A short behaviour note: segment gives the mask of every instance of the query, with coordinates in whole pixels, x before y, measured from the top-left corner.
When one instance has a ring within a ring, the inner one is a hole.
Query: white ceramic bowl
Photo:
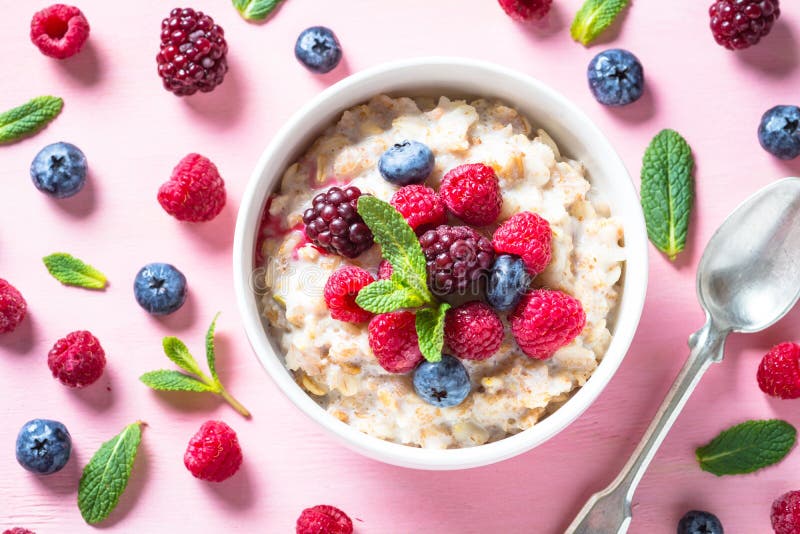
[[[580,415],[597,397],[613,376],[627,351],[639,322],[647,285],[647,237],[638,197],[623,163],[607,139],[585,114],[557,92],[535,79],[492,64],[457,58],[421,58],[382,65],[353,75],[323,92],[298,111],[276,135],[257,164],[243,197],[237,221],[233,252],[235,290],[239,307],[250,342],[261,363],[278,386],[299,409],[350,447],[367,456],[387,463],[414,468],[442,470],[483,466],[509,458],[534,448],[559,432]],[[605,356],[590,379],[573,397],[554,413],[526,431],[499,441],[470,448],[441,450],[420,449],[388,442],[362,433],[330,415],[296,384],[284,365],[260,318],[256,294],[252,288],[256,232],[266,198],[279,182],[285,169],[307,149],[312,141],[344,111],[382,93],[398,96],[436,96],[495,97],[513,106],[553,137],[562,153],[585,163],[591,182],[611,205],[613,213],[623,221],[627,256],[618,311],[611,344]]]

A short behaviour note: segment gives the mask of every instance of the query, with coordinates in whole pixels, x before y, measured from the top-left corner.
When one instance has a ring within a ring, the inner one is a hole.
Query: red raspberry
[[[780,15],[779,0],[718,0],[709,8],[710,24],[713,36],[717,43],[731,50],[735,50],[747,48],[756,44],[771,31],[773,25]]]
[[[800,491],[795,490],[787,492],[774,501],[771,508],[771,522],[775,534],[800,534]]]
[[[76,331],[57,341],[48,355],[48,365],[54,377],[67,387],[82,388],[91,384],[98,380],[103,373],[106,363],[105,353],[97,338],[87,331]]]
[[[384,259],[380,263],[378,269],[378,280],[385,280],[390,279],[393,273],[393,268],[390,262]]]
[[[54,4],[34,14],[31,22],[30,39],[44,55],[58,59],[66,59],[78,53],[88,38],[90,31],[89,23],[81,11],[77,7],[61,4]]]
[[[387,371],[391,373],[406,373],[414,369],[423,359],[419,346],[415,323],[415,314],[409,311],[398,311],[377,315],[371,320],[368,327],[369,339],[369,344],[380,365]]]
[[[431,188],[423,185],[416,184],[403,187],[396,191],[390,201],[391,205],[401,213],[413,230],[425,226],[434,226],[443,224],[446,220],[445,206],[440,196]]]
[[[36,533],[28,529],[20,527],[15,527],[13,528],[4,530],[2,534],[36,534]]]
[[[493,238],[493,244],[495,252],[513,254],[521,257],[530,273],[534,276],[544,271],[552,258],[551,245],[552,233],[548,221],[538,215],[531,212],[521,212],[516,214],[502,224],[495,232]]]
[[[785,342],[773,347],[762,359],[757,372],[757,379],[760,389],[765,393],[774,397],[786,399],[793,399],[800,398],[800,344]]]
[[[27,303],[19,291],[13,286],[5,280],[0,278],[0,334],[14,331],[25,317],[27,308]]]
[[[204,423],[197,432],[190,440],[184,456],[184,463],[187,469],[197,478],[213,482],[221,482],[233,476],[241,466],[243,458],[241,448],[235,431],[224,422],[211,420]]]
[[[493,223],[499,215],[502,207],[502,198],[498,179],[493,169],[483,164],[463,164],[448,172],[441,181],[440,193],[448,210],[466,223],[477,226],[487,225]]]
[[[454,355],[460,358],[481,361],[489,358],[495,354],[500,346],[504,337],[504,328],[500,319],[493,309],[485,303],[478,301],[472,301],[447,311],[444,330],[444,338]]]
[[[304,510],[303,510],[296,523],[296,534],[353,534],[353,525],[351,519],[341,510],[335,507],[328,505],[318,505]]]
[[[373,317],[372,313],[364,310],[357,305],[355,300],[360,290],[375,281],[370,273],[356,266],[348,266],[337,269],[327,280],[324,290],[324,298],[333,318],[342,321],[354,323],[367,322]]]
[[[221,212],[226,202],[226,194],[225,185],[216,166],[207,158],[196,153],[192,153],[183,158],[173,171],[170,180],[161,186],[158,193],[158,200],[165,211],[180,221],[203,222],[212,220]]]
[[[506,13],[513,19],[517,21],[524,22],[542,19],[549,11],[553,0],[499,0],[499,3]]]
[[[557,350],[573,341],[582,332],[586,319],[580,301],[560,291],[540,289],[525,295],[519,305],[509,316],[512,332],[520,348],[528,357],[544,360],[550,358]]]

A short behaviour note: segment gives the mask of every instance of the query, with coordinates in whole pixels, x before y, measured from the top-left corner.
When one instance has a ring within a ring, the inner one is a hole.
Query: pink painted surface
[[[783,18],[760,47],[735,55],[715,45],[707,28],[706,1],[638,2],[600,43],[587,50],[569,39],[568,24],[580,0],[558,0],[546,25],[515,25],[493,1],[409,0],[402,2],[289,0],[266,25],[243,22],[228,1],[194,0],[225,28],[230,48],[231,73],[216,93],[180,100],[162,90],[154,70],[159,24],[170,6],[161,2],[134,2],[124,15],[116,2],[79,1],[93,28],[88,48],[62,64],[44,57],[27,40],[29,16],[48,2],[6,2],[0,24],[4,74],[0,108],[8,108],[41,93],[64,96],[65,112],[39,136],[0,149],[0,275],[18,286],[29,302],[30,316],[19,332],[0,338],[0,387],[5,407],[0,413],[0,528],[24,525],[42,534],[88,531],[76,507],[76,488],[81,468],[100,444],[137,418],[148,422],[130,486],[103,529],[114,532],[234,531],[241,532],[291,532],[300,509],[319,503],[335,503],[357,519],[357,533],[422,532],[451,533],[560,532],[590,494],[606,484],[624,463],[687,354],[686,338],[704,320],[694,296],[694,273],[704,244],[728,212],[750,193],[780,177],[800,174],[800,161],[781,163],[759,149],[755,134],[760,114],[773,104],[797,103],[800,6],[785,1]],[[697,203],[688,250],[673,264],[651,248],[651,288],[640,329],[627,359],[601,398],[576,423],[542,447],[502,464],[465,472],[441,473],[418,472],[379,464],[349,452],[305,418],[280,395],[253,357],[239,321],[232,290],[230,253],[235,214],[250,170],[268,141],[290,114],[320,90],[348,74],[392,59],[449,53],[494,61],[542,79],[580,105],[612,139],[637,183],[641,156],[650,138],[664,126],[680,130],[693,146],[697,160]],[[730,339],[724,364],[710,369],[636,492],[631,533],[673,533],[680,514],[693,507],[715,511],[731,533],[769,533],[769,505],[780,492],[799,488],[800,453],[794,452],[783,464],[751,476],[718,478],[698,470],[692,450],[729,425],[751,418],[781,417],[800,425],[797,402],[770,400],[759,392],[754,377],[760,355],[775,343],[798,336],[800,311],[762,334]],[[179,335],[199,354],[205,327],[218,309],[223,312],[217,332],[222,379],[255,416],[249,422],[213,399],[151,392],[136,380],[146,370],[170,366],[159,349],[162,335]],[[178,160],[191,150],[206,154],[217,163],[228,183],[229,205],[215,222],[194,227],[169,219],[155,201],[155,192]],[[648,86],[643,100],[621,111],[601,108],[586,89],[585,67],[593,54],[611,45],[631,49],[643,60]],[[222,418],[238,431],[246,459],[240,475],[215,486],[193,479],[181,464],[188,437],[208,418]],[[56,202],[35,191],[28,176],[29,162],[42,145],[62,139],[78,144],[90,158],[91,174],[88,189],[72,200]],[[33,477],[14,463],[13,440],[19,426],[32,416],[60,419],[74,437],[74,455],[63,472],[48,478]],[[108,351],[108,368],[98,385],[72,392],[51,379],[44,360],[53,342],[71,330],[92,329]],[[132,298],[131,283],[137,268],[149,261],[175,262],[190,280],[191,298],[178,314],[162,321],[146,316]],[[335,28],[345,48],[345,65],[324,78],[309,75],[291,56],[298,31],[315,23]],[[104,294],[62,287],[45,273],[40,257],[58,250],[69,251],[106,271],[112,284]]]

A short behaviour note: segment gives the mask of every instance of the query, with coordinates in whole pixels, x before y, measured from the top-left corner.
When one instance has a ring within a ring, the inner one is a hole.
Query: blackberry
[[[427,262],[428,284],[431,290],[438,295],[443,295],[455,293],[464,294],[468,291],[472,293],[477,292],[480,280],[487,272],[494,258],[492,243],[469,226],[456,226],[440,225],[435,229],[425,232],[419,239]]]
[[[711,30],[717,43],[732,51],[747,48],[756,44],[771,31],[773,25],[780,15],[779,0],[717,0],[709,9]]]
[[[357,187],[351,186],[343,189],[338,187],[332,187],[326,191],[315,196],[312,201],[312,207],[307,209],[303,215],[306,235],[310,241],[324,250],[350,258],[356,257],[371,247],[374,242],[374,236],[357,211],[357,202],[362,193]]]
[[[179,96],[189,96],[199,91],[209,92],[222,83],[228,68],[226,57],[228,49],[223,29],[214,23],[214,19],[200,11],[196,11],[190,8],[177,8],[170,11],[170,16],[162,21],[161,40],[160,50],[157,56],[158,72],[166,89]]]

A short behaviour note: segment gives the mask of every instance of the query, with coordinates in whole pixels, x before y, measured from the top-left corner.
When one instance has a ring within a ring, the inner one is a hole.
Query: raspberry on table
[[[324,288],[324,298],[333,318],[342,321],[354,323],[368,322],[373,316],[373,314],[361,308],[356,304],[355,300],[360,290],[373,282],[374,278],[370,273],[363,269],[355,266],[347,266],[337,269],[328,279]]]
[[[375,316],[368,325],[368,338],[369,344],[379,364],[387,371],[391,373],[406,373],[414,369],[423,359],[419,346],[418,337],[415,324],[415,314],[409,311],[396,311]]]
[[[353,525],[351,519],[342,510],[330,505],[319,505],[303,510],[296,523],[296,534],[353,534]]]
[[[96,382],[103,373],[106,363],[105,353],[97,338],[87,331],[76,331],[57,341],[48,354],[48,365],[54,377],[67,386],[73,388],[82,388]]]
[[[580,302],[576,299],[560,291],[539,289],[525,295],[519,305],[509,316],[509,320],[512,332],[520,348],[528,357],[543,360],[550,358],[556,351],[572,342],[582,331],[586,321],[585,313]]]
[[[494,169],[481,163],[461,165],[451,170],[443,177],[439,192],[448,210],[466,223],[476,226],[482,226],[494,223],[500,213],[502,206],[502,197],[498,179]]]
[[[499,4],[508,15],[513,19],[517,21],[524,22],[542,19],[549,11],[553,0],[499,0]]]
[[[357,211],[358,200],[363,193],[357,187],[353,186],[342,188],[334,186],[325,191],[318,194],[312,199],[312,207],[306,209],[303,215],[303,221],[305,225],[305,234],[310,241],[324,250],[349,258],[356,257],[374,245],[374,237],[371,231]]]
[[[460,358],[479,361],[487,359],[494,355],[500,347],[504,337],[504,327],[502,321],[490,306],[480,301],[472,301],[447,311],[444,329],[444,340],[454,355]]]
[[[740,50],[758,44],[761,38],[769,34],[775,21],[779,18],[780,14],[779,0],[717,0],[709,7],[710,25],[713,36],[717,43],[730,50]]]
[[[0,334],[14,331],[20,324],[26,316],[27,308],[27,303],[21,294],[17,289],[4,279],[0,278]]]
[[[226,195],[225,184],[216,166],[207,158],[199,154],[193,153],[183,158],[173,170],[170,179],[161,186],[158,192],[158,202],[165,211],[180,221],[197,222],[205,222],[214,219],[222,210],[226,203]]]
[[[243,459],[242,451],[235,431],[224,422],[211,420],[204,423],[197,432],[190,440],[184,455],[184,463],[187,469],[197,478],[212,482],[221,482],[233,476],[241,466]]]
[[[800,491],[794,490],[786,493],[782,495],[773,502],[771,509],[771,523],[775,534],[798,534],[800,531]]]
[[[800,398],[800,345],[790,342],[786,342],[774,346],[761,360],[757,373],[757,379],[759,387],[763,392],[771,396],[784,399],[793,399]]]
[[[90,27],[88,22],[81,10],[73,6],[62,4],[54,4],[34,14],[31,21],[30,30],[30,39],[44,55],[58,59],[66,59],[78,53],[89,37]]]
[[[380,263],[378,269],[378,280],[386,280],[390,279],[393,273],[393,268],[391,264],[388,260],[383,259]]]
[[[516,214],[503,223],[494,233],[492,243],[496,252],[516,255],[522,258],[530,274],[534,276],[544,271],[551,260],[552,254],[551,246],[552,232],[548,221],[537,214],[530,212],[521,212]]]
[[[36,534],[35,532],[25,528],[19,527],[12,527],[14,528],[4,530],[2,534]]]
[[[176,8],[171,11],[169,16],[162,21],[160,50],[157,56],[158,72],[166,89],[179,96],[187,96],[198,92],[210,92],[223,82],[228,69],[226,56],[228,48],[223,29],[214,23],[214,19],[200,11],[189,8]]]
[[[437,295],[444,295],[456,293],[463,294],[477,291],[482,277],[488,272],[494,258],[494,254],[491,242],[470,227],[441,225],[435,229],[425,232],[419,239],[426,260],[429,288]]]
[[[427,226],[437,226],[446,223],[445,206],[439,194],[431,188],[423,185],[413,184],[401,188],[395,192],[391,199],[390,203],[406,220],[411,228],[415,230]]]

